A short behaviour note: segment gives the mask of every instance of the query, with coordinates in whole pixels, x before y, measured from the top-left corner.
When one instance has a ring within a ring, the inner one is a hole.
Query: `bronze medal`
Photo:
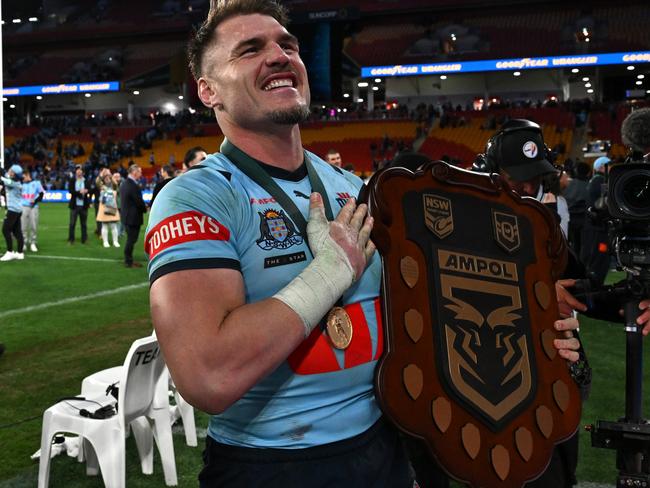
[[[326,325],[329,338],[335,348],[343,350],[349,346],[352,340],[353,330],[351,319],[345,309],[340,307],[334,307],[328,314]]]

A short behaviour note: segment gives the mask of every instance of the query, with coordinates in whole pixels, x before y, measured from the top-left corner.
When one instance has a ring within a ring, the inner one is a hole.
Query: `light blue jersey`
[[[24,207],[32,207],[32,205],[41,192],[44,192],[43,186],[39,180],[33,180],[22,185],[21,204]],[[34,206],[37,207],[38,203]]]
[[[7,204],[7,210],[18,213],[22,213],[21,198],[22,187],[22,183],[5,177],[0,177],[4,185],[6,190]]]
[[[153,206],[146,235],[145,248],[150,257],[149,274],[151,282],[167,273],[181,270],[207,268],[228,268],[240,270],[246,285],[246,303],[257,302],[272,296],[299,274],[313,260],[305,239],[287,213],[266,190],[247,177],[237,166],[238,157],[252,160],[225,141],[222,149],[228,156],[218,153],[210,156],[198,166],[172,181],[162,189]],[[382,351],[379,297],[381,266],[376,254],[362,277],[341,298],[354,324],[354,333],[350,346],[344,350],[334,349],[322,327],[316,327],[310,336],[272,373],[257,384],[222,414],[211,416],[208,434],[221,443],[252,447],[301,448],[316,446],[352,437],[365,431],[381,416],[373,392],[373,375],[376,362]],[[348,199],[357,196],[363,184],[356,176],[329,165],[311,153],[306,153],[323,183],[335,216]],[[293,173],[255,162],[270,175],[307,219],[312,188],[304,166]]]

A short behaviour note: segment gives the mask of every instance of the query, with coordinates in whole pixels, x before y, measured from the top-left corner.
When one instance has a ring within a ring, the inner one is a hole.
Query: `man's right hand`
[[[367,214],[367,205],[363,204],[357,206],[355,199],[350,198],[333,222],[328,222],[326,216],[321,195],[313,192],[310,197],[310,211],[307,229],[310,247],[316,257],[321,249],[329,243],[338,247],[347,260],[353,271],[355,281],[359,279],[376,249],[369,237],[373,226],[373,218]]]

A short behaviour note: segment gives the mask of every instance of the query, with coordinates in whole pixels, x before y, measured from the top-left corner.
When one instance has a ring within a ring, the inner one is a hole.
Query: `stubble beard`
[[[305,104],[300,104],[288,109],[276,110],[268,113],[268,117],[273,123],[281,125],[295,125],[307,121],[310,117],[311,113],[309,107]]]

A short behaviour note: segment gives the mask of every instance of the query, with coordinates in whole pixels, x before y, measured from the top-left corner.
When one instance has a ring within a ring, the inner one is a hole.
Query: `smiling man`
[[[220,150],[162,189],[152,208],[145,244],[149,259],[151,315],[169,370],[182,395],[195,406],[212,414],[204,455],[205,466],[199,477],[202,487],[412,487],[413,479],[396,430],[382,419],[373,391],[373,372],[383,346],[379,295],[381,268],[369,235],[373,224],[366,207],[343,195],[357,195],[363,184],[357,176],[330,165],[302,147],[299,124],[309,116],[310,90],[297,39],[286,30],[286,11],[272,0],[230,0],[214,2],[208,17],[189,44],[189,60],[202,102],[214,111],[225,138]],[[560,340],[559,347],[572,346]]]
[[[340,194],[357,195],[363,184],[358,177],[330,165],[302,148],[299,123],[309,118],[310,90],[297,39],[285,29],[286,13],[277,2],[265,0],[233,0],[214,4],[207,19],[190,43],[189,58],[201,101],[213,110],[226,138],[219,152],[162,188],[152,208],[145,244],[149,256],[152,318],[167,363],[176,384],[187,400],[212,415],[204,457],[206,464],[200,476],[201,486],[265,487],[332,486],[411,487],[412,481],[408,463],[395,430],[382,420],[373,395],[373,370],[382,350],[378,305],[380,265],[369,237],[372,224],[365,205],[356,205],[354,198],[340,199]]]

